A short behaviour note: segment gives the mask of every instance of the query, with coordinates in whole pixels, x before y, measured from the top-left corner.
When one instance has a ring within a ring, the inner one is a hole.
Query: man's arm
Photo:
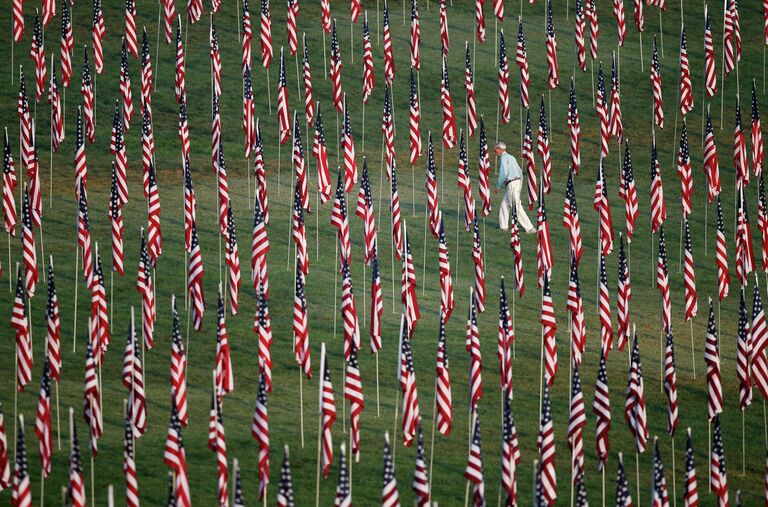
[[[509,169],[508,166],[509,162],[509,158],[508,154],[504,153],[499,159],[499,173],[496,188],[499,189],[503,187],[505,182],[508,178]]]

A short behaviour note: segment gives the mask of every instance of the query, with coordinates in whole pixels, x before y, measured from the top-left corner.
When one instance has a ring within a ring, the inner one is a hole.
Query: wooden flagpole
[[[268,107],[270,117],[272,114],[271,93],[271,86],[269,72],[269,67],[266,68],[267,77],[266,81],[267,81],[268,103]],[[279,191],[279,185],[278,187],[278,193]]]
[[[674,507],[676,507],[676,463],[675,452],[676,454],[675,447],[675,437],[673,436],[671,437],[672,453],[672,491],[673,503]]]
[[[73,323],[73,347],[72,352],[75,353],[76,351],[77,322],[77,307],[79,278],[78,274],[79,256],[79,247],[75,247],[76,254],[75,263],[74,277],[75,281],[74,308]],[[18,262],[17,264],[17,270],[18,268]]]
[[[319,507],[320,503],[320,487],[321,465],[322,432],[323,408],[323,378],[325,369],[326,353],[326,346],[325,342],[321,342],[320,374],[321,377],[318,382],[319,386],[319,409],[318,432],[317,458],[316,473],[316,482],[315,503],[316,507]]]
[[[376,376],[376,400],[377,414],[377,418],[380,418],[380,404],[379,381],[379,355],[378,350],[375,354]]]
[[[437,408],[436,404],[437,402],[437,379],[436,377],[434,386],[433,409],[433,414],[431,428],[430,460],[429,463],[429,483],[428,487],[430,492],[432,491],[432,479],[433,461],[435,441],[435,432]]]
[[[722,47],[721,70],[721,79],[720,81],[722,89],[721,94],[721,106],[720,127],[721,131],[723,129],[724,109],[725,83],[725,68],[724,64],[725,60],[725,26],[727,6],[727,0],[723,0],[723,26]],[[737,91],[737,97],[738,95],[738,89]]]
[[[333,336],[336,337],[337,325],[338,292],[339,252],[339,244],[338,239],[334,241],[335,245],[335,258],[333,267],[334,271],[334,300],[333,323]]]

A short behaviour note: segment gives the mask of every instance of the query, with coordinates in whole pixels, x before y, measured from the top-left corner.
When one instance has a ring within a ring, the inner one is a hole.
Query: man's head
[[[502,142],[498,142],[494,147],[494,151],[496,155],[497,156],[501,156],[506,150],[506,144]]]

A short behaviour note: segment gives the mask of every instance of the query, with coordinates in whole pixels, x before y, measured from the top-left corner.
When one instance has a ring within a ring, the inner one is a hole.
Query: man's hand
[[[498,188],[494,188],[494,194],[498,193]]]

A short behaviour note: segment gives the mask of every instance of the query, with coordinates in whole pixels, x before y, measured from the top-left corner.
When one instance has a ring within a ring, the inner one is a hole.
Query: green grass
[[[676,335],[681,438],[687,426],[692,428],[703,504],[716,503],[707,490],[706,388],[703,356],[707,297],[717,292],[713,242],[715,212],[705,222],[701,140],[703,4],[689,1],[685,14],[696,105],[687,120],[695,175],[695,209],[691,220],[700,311],[691,328],[682,320],[682,277],[677,268],[679,237],[679,183],[675,173],[675,106],[678,83],[679,4],[671,2],[664,18],[662,71],[667,128],[656,132],[669,212],[666,228]],[[267,74],[261,67],[254,70],[254,87],[266,145],[272,218],[269,228],[274,390],[269,399],[272,450],[270,504],[275,497],[283,444],[290,444],[295,491],[300,506],[314,500],[317,432],[317,376],[304,385],[304,447],[299,427],[299,375],[291,351],[292,270],[288,270],[290,183],[289,148],[277,151],[275,109],[277,66],[270,73],[273,114],[267,109]],[[165,249],[157,270],[158,319],[154,350],[144,355],[150,430],[135,445],[142,503],[160,505],[166,498],[166,468],[161,458],[169,414],[170,298],[184,294],[180,149],[176,135],[177,107],[173,98],[173,48],[161,42],[157,61],[155,4],[139,1],[138,26],[147,25],[155,73],[154,118]],[[683,497],[684,440],[676,442],[674,481],[672,443],[666,433],[666,399],[660,388],[660,331],[657,293],[653,283],[656,250],[648,230],[651,97],[648,81],[652,35],[661,29],[656,9],[647,8],[643,72],[630,2],[626,2],[628,38],[620,56],[624,126],[631,143],[641,214],[631,252],[633,299],[630,310],[640,338],[651,436],[658,435],[670,491],[676,479],[678,501]],[[200,505],[216,501],[215,457],[205,445],[215,344],[215,295],[218,279],[214,181],[210,166],[208,12],[200,23],[189,27],[186,62],[192,156],[208,308],[202,333],[190,332],[188,388],[191,426],[184,432],[193,502]],[[251,329],[256,297],[247,282],[251,215],[246,164],[242,154],[240,59],[235,6],[225,4],[216,19],[224,70],[221,108],[232,198],[238,224],[244,279],[239,316],[227,318],[237,389],[227,397],[224,411],[229,457],[240,459],[247,502],[257,502],[257,449],[249,429],[257,388],[257,341]],[[53,159],[53,196],[45,185],[45,255],[54,255],[62,324],[63,377],[60,390],[62,448],[55,450],[52,474],[45,484],[46,503],[57,502],[66,477],[68,439],[67,406],[75,407],[81,438],[86,434],[81,414],[87,296],[81,287],[75,308],[75,203],[73,198],[74,110],[78,102],[83,43],[89,44],[90,5],[80,1],[75,8],[75,72],[67,101],[67,139]],[[413,344],[427,449],[430,453],[438,301],[435,241],[422,235],[425,199],[422,160],[414,170],[407,167],[408,35],[400,2],[392,3],[390,15],[397,72],[394,95],[401,204],[415,258],[422,315]],[[444,209],[458,305],[447,329],[453,381],[454,425],[451,437],[435,436],[432,496],[442,505],[462,504],[468,429],[467,355],[462,349],[471,273],[471,236],[457,227],[456,150],[437,149]],[[127,276],[115,279],[111,302],[113,343],[103,365],[104,432],[95,466],[97,504],[105,504],[108,483],[122,496],[122,400],[127,395],[119,380],[130,308],[141,304],[134,287],[139,227],[146,223],[145,206],[141,201],[139,123],[136,118],[128,134],[130,200],[125,210]],[[569,498],[567,326],[566,322],[567,235],[560,223],[568,156],[566,113],[568,79],[574,67],[572,14],[561,0],[555,6],[561,85],[551,95],[550,116],[554,177],[548,212],[555,250],[553,293],[559,324],[560,370],[552,393],[561,505]],[[398,303],[391,298],[400,267],[390,262],[387,200],[377,214],[385,304],[384,345],[380,359],[380,418],[376,409],[374,357],[364,353],[360,360],[367,405],[362,417],[362,460],[352,467],[353,498],[357,504],[373,504],[380,498],[383,432],[395,430]],[[732,497],[741,488],[745,504],[756,504],[761,497],[765,437],[759,395],[743,421],[738,411],[735,356],[738,292],[735,277],[730,296],[722,306],[721,360],[725,405],[722,421]],[[514,410],[523,458],[518,477],[521,504],[530,504],[531,465],[537,454],[540,333],[533,236],[523,236],[527,294],[515,304],[516,345]],[[499,277],[513,275],[507,236],[495,227],[498,194],[484,232],[488,302],[479,322],[485,363],[485,395],[480,404],[487,500],[495,504],[499,486],[500,410],[495,352]],[[486,4],[487,41],[474,47],[473,3],[456,1],[448,10],[451,40],[449,66],[457,118],[463,118],[464,39],[473,44],[478,113],[486,115],[489,140],[501,139],[516,147],[520,136],[517,68],[511,65],[512,122],[495,132],[496,69],[492,7]],[[335,449],[343,439],[341,329],[334,330],[334,236],[327,203],[307,218],[311,268],[306,283],[314,371],[318,371],[320,343],[326,341],[340,418],[334,430]],[[576,73],[582,128],[582,173],[576,180],[585,250],[580,272],[587,321],[588,345],[581,372],[586,402],[591,405],[597,365],[599,336],[595,294],[597,216],[590,206],[597,169],[598,134],[589,74]],[[124,26],[121,2],[106,2],[105,74],[96,77],[97,141],[88,147],[91,224],[108,266],[109,132],[118,85],[119,38]],[[354,64],[351,60],[347,3],[334,3],[344,64],[343,85],[353,106],[352,125],[359,157],[369,156],[374,195],[380,191],[380,117],[383,99],[382,48],[377,42],[374,2],[366,2],[375,52],[377,85],[363,125],[360,95],[362,22],[354,26]],[[613,412],[610,459],[606,475],[606,501],[613,502],[616,453],[623,452],[636,504],[649,502],[652,453],[640,456],[640,499],[636,490],[634,446],[622,414],[627,365],[624,354],[615,351],[608,360]],[[420,80],[423,133],[441,130],[437,2],[421,1],[422,65]],[[736,75],[721,82],[718,57],[718,92],[712,105],[724,184],[723,203],[729,254],[733,260],[733,172],[731,150]],[[19,413],[26,415],[28,455],[36,504],[40,495],[39,463],[32,429],[43,354],[44,289],[31,302],[36,361],[33,380],[18,398]],[[316,96],[322,103],[330,154],[336,157],[330,83],[324,80],[319,8],[302,1],[298,28],[307,32]],[[766,104],[760,73],[762,34],[758,1],[741,5],[744,51],[740,71],[743,121],[749,125],[749,81],[757,78],[761,101]],[[534,129],[539,93],[546,89],[542,4],[523,3],[529,55]],[[2,119],[15,143],[18,133],[15,104],[18,85],[7,50],[0,56]],[[14,347],[12,330],[6,325],[0,345],[0,395],[12,433]],[[361,223],[352,215],[353,272],[363,336],[367,338],[368,277],[363,278]],[[593,504],[600,503],[601,485],[594,449],[594,418],[589,410],[585,438],[588,495]],[[617,34],[609,0],[599,1],[600,53],[608,72]],[[410,486],[415,451],[397,444],[396,467],[403,504],[413,502]],[[617,234],[623,227],[623,210],[616,196],[621,152],[614,142],[606,166]],[[25,64],[28,92],[35,93],[28,51],[34,3],[26,3],[26,40],[15,48],[15,65]],[[43,177],[47,184],[51,168],[47,140],[49,108],[41,102],[37,116]],[[275,54],[285,42],[285,5],[272,2]],[[513,58],[519,5],[507,1],[505,27],[508,52]],[[290,107],[298,107],[294,58],[286,57]],[[321,483],[322,504],[331,503],[338,471],[336,462],[329,478]],[[721,52],[722,14],[719,5],[712,5],[716,55]],[[747,192],[759,258],[756,218],[757,191],[754,182]],[[59,16],[49,28],[46,50],[58,52]],[[607,261],[614,313],[617,260],[616,252]],[[469,140],[469,157],[475,186],[477,140]],[[139,65],[131,59],[134,99],[138,105]],[[10,316],[12,294],[0,299],[0,315]],[[11,264],[21,260],[19,239],[12,240]],[[78,310],[77,351],[72,350],[74,310]],[[9,8],[0,13],[1,26],[10,27]],[[719,101],[727,95],[722,131]],[[693,378],[691,339],[695,350],[697,378]],[[258,27],[257,2],[252,2],[254,26]],[[6,278],[13,271],[2,254]],[[309,177],[315,186],[314,162]]]

